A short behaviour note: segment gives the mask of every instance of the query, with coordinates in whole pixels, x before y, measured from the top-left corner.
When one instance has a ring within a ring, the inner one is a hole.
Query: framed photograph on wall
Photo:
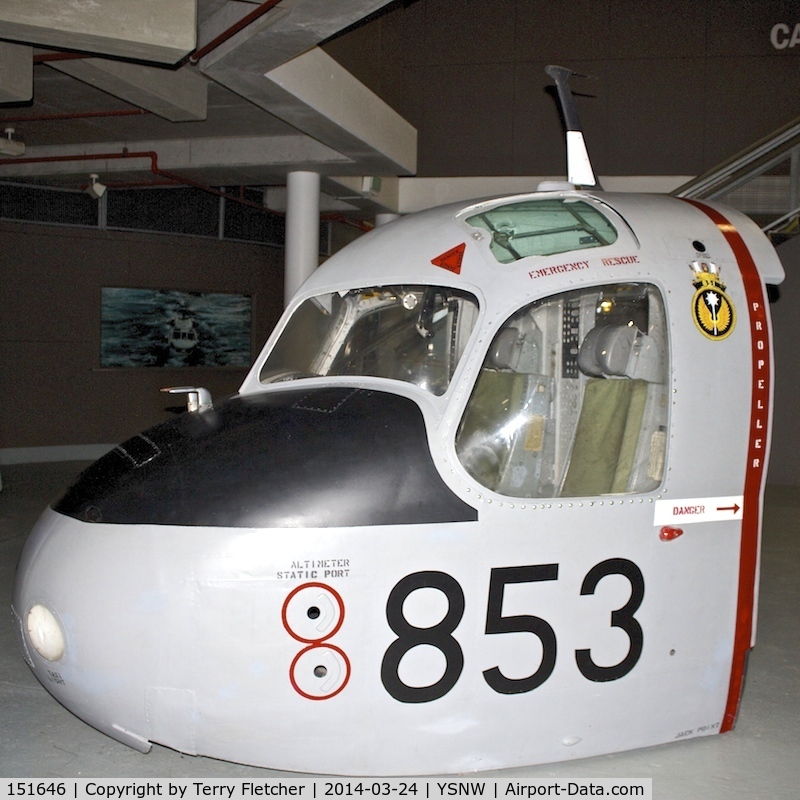
[[[126,288],[102,288],[100,367],[248,367],[251,362],[251,334],[252,300],[250,296],[238,294]]]

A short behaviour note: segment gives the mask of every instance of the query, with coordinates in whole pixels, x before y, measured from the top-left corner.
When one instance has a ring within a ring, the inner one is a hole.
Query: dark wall
[[[696,175],[705,171],[800,115],[800,40],[791,45],[795,25],[800,22],[800,3],[793,0],[488,0],[407,0],[395,3],[388,12],[324,45],[328,52],[419,129],[419,176],[558,175],[564,172],[563,142],[557,108],[546,88],[552,84],[543,68],[553,62],[593,77],[574,80],[579,112],[596,172],[608,175]],[[774,36],[781,49],[772,46],[771,33],[776,24],[785,25]]]
[[[160,387],[189,384],[206,386],[217,398],[235,393],[247,370],[232,368],[149,368],[99,369],[101,288],[124,287],[249,294],[253,303],[252,353],[255,357],[283,308],[283,251],[275,248],[197,238],[52,227],[0,222],[0,448],[115,443],[170,416],[165,408],[182,404],[184,399],[159,393]]]

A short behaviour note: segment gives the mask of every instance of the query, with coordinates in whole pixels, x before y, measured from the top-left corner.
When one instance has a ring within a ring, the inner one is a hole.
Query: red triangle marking
[[[441,267],[456,274],[460,274],[463,257],[466,247],[466,243],[461,243],[433,259],[431,263],[436,266]]]

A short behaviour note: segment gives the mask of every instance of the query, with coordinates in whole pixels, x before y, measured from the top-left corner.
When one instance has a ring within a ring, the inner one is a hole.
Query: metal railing
[[[672,191],[674,196],[701,199],[717,199],[740,210],[755,220],[765,232],[774,235],[800,232],[800,117],[714,168]]]

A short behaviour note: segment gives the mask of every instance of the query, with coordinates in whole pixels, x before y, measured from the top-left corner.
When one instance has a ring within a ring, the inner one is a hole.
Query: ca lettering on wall
[[[778,23],[773,26],[770,33],[770,40],[774,49],[783,50],[800,45],[800,22],[791,27],[785,23]]]

